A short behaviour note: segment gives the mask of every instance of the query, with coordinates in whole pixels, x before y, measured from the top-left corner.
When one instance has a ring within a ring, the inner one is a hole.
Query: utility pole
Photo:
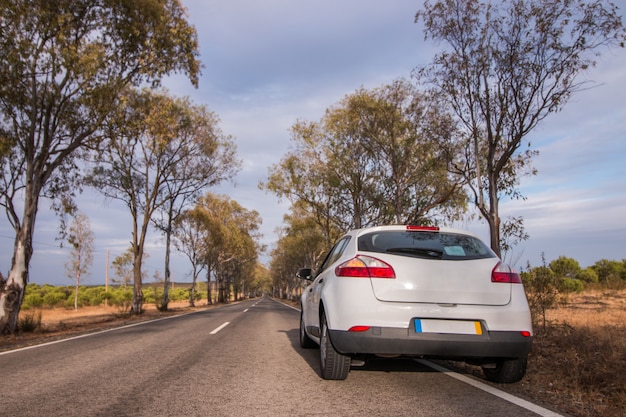
[[[105,294],[108,294],[109,271],[109,251],[107,248],[106,257],[106,261],[105,280]],[[105,298],[105,306],[108,306],[108,298]]]

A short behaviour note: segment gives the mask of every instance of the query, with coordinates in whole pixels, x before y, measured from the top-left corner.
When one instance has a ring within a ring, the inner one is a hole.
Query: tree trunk
[[[80,272],[77,271],[75,279],[75,285],[74,304],[74,310],[77,311],[78,309],[78,298],[79,288],[80,276]]]
[[[142,313],[143,298],[142,285],[141,263],[142,261],[142,249],[136,249],[137,252],[135,253],[133,269],[134,280],[133,291],[133,297],[131,307],[131,313],[138,315]]]
[[[171,222],[171,213],[168,220],[168,224],[166,232],[165,264],[164,290],[160,308],[161,311],[167,311],[169,302],[169,288],[171,275],[170,268],[171,237],[171,229],[172,231]]]
[[[197,278],[197,268],[195,264],[195,262],[193,265],[192,286],[191,286],[189,302],[190,306],[193,307],[195,306],[195,294]]]
[[[14,245],[14,253],[10,272],[6,280],[0,280],[0,334],[14,333],[17,329],[19,313],[24,295],[25,289],[28,283],[29,273],[28,269],[33,252],[32,245],[32,238],[37,210],[39,190],[35,192],[32,187],[26,187],[25,194],[24,214],[22,225],[17,232]]]
[[[489,215],[487,219],[490,231],[490,241],[491,249],[495,252],[498,257],[501,257],[500,236],[499,198],[497,192],[497,178],[495,178],[495,174],[490,175],[489,188]]]

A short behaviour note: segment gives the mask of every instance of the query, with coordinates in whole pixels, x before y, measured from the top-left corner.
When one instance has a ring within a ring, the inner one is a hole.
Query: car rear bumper
[[[353,332],[337,330],[329,330],[331,341],[334,347],[338,352],[349,355],[356,354],[404,355],[451,359],[456,358],[512,358],[525,357],[531,349],[532,337],[522,336],[519,332],[509,331],[496,331],[486,332],[481,335],[415,333],[409,329],[373,327],[363,332]]]

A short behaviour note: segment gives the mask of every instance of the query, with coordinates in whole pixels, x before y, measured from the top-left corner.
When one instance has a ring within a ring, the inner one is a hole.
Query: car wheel
[[[508,359],[498,361],[495,368],[489,368],[483,367],[482,369],[484,374],[489,381],[500,383],[512,383],[519,382],[524,377],[527,367],[527,357],[522,358]]]
[[[305,330],[305,327],[303,315],[303,311],[301,309],[300,322],[300,334],[299,339],[301,348],[309,349],[312,348],[316,347],[317,345],[314,341],[310,339]]]
[[[322,314],[321,321],[320,352],[320,365],[322,378],[329,380],[345,380],[350,370],[351,358],[348,356],[340,354],[334,349],[329,336],[325,314]]]

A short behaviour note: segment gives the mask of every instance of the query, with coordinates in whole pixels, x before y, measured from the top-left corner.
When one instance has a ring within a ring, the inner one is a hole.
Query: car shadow
[[[367,371],[380,372],[403,372],[436,373],[437,371],[410,358],[385,358],[373,357],[366,360],[364,366],[351,366],[351,372]],[[305,349],[300,346],[299,337],[299,328],[284,331],[292,347],[318,376],[320,375],[319,352],[318,348]]]

